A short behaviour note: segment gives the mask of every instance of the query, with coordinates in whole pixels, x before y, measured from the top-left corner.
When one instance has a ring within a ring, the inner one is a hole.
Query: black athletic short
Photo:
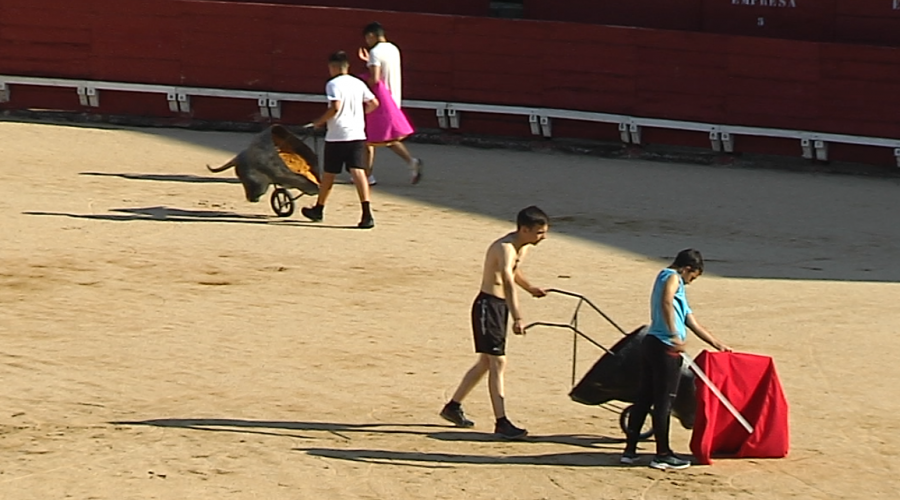
[[[476,352],[499,356],[505,355],[505,349],[509,311],[505,300],[487,293],[481,292],[474,301],[472,309],[472,322]]]
[[[328,173],[335,174],[340,174],[345,166],[348,171],[353,168],[363,169],[366,157],[366,143],[363,139],[358,141],[326,142],[324,150],[324,161],[323,170]]]

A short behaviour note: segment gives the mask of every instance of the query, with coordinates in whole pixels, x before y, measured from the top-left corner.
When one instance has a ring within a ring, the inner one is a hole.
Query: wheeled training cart
[[[620,411],[619,420],[621,430],[627,433],[627,421],[638,394],[640,379],[640,345],[647,331],[647,326],[640,327],[631,332],[627,332],[588,299],[581,295],[561,290],[552,289],[547,292],[573,297],[578,300],[571,321],[567,323],[534,322],[526,326],[526,330],[539,327],[563,328],[573,332],[572,388],[569,395],[576,402],[587,405],[602,405],[612,401],[619,401],[631,404]],[[685,428],[692,429],[696,412],[694,373],[685,365],[682,369],[678,392],[673,403],[673,413]],[[600,315],[624,337],[608,349],[580,330],[578,326],[579,315],[584,305]],[[584,339],[605,352],[576,385],[578,338]],[[641,439],[648,439],[652,434],[652,430],[645,427],[641,434]]]

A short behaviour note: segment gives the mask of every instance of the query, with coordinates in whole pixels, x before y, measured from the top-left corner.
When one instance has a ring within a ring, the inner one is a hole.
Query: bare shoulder
[[[502,262],[513,259],[514,261],[516,252],[512,242],[510,235],[506,235],[491,243],[487,251],[487,257],[490,259],[495,259],[500,262]]]

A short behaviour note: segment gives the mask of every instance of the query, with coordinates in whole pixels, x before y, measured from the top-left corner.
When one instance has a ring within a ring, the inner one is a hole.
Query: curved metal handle
[[[628,333],[598,307],[584,296],[576,293],[558,289],[552,289],[545,290],[549,293],[555,293],[576,298],[586,303],[624,335],[628,335]]]
[[[542,326],[554,328],[561,328],[570,330],[604,351],[608,354],[615,355],[614,353],[582,332],[572,325],[568,324],[545,322],[534,322],[526,325],[523,329],[526,333],[528,329],[538,326]]]

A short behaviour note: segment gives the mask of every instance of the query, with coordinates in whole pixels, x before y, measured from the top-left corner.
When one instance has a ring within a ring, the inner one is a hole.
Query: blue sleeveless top
[[[647,333],[656,337],[667,345],[673,345],[670,332],[666,323],[662,302],[662,297],[666,282],[673,274],[679,277],[679,285],[674,297],[675,326],[677,335],[682,342],[686,339],[685,319],[688,314],[692,313],[685,294],[685,287],[682,279],[674,269],[666,268],[659,273],[655,280],[651,296],[651,325]]]

